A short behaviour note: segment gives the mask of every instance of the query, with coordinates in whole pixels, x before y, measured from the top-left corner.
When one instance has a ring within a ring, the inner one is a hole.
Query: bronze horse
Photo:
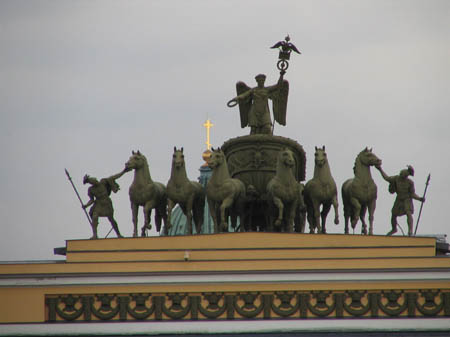
[[[297,210],[297,206],[300,196],[300,185],[296,180],[293,172],[293,168],[295,165],[295,160],[292,151],[286,148],[279,152],[277,160],[276,175],[267,183],[267,190],[269,197],[275,205],[278,211],[278,215],[274,223],[275,227],[282,227],[281,229],[286,232],[294,232],[294,220]]]
[[[368,210],[369,216],[369,235],[373,235],[373,230],[374,212],[376,207],[377,191],[377,187],[371,175],[370,168],[372,166],[380,166],[382,161],[370,150],[367,147],[359,153],[355,161],[354,168],[354,178],[346,180],[342,186],[342,196],[344,209],[345,227],[345,233],[349,234],[348,222],[350,218],[353,231],[360,217],[362,224],[362,229],[361,233],[367,235],[367,225],[365,221],[365,216],[366,210]]]
[[[212,170],[212,174],[206,186],[206,194],[210,213],[214,223],[214,232],[228,231],[228,224],[226,215],[228,210],[232,211],[232,225],[236,226],[236,218],[239,214],[241,223],[241,230],[243,227],[244,217],[245,187],[244,183],[238,179],[231,178],[224,153],[220,148],[214,150],[212,147],[212,152],[207,164]]]
[[[141,235],[145,237],[147,229],[151,229],[150,220],[152,209],[155,209],[155,222],[157,231],[160,233],[162,221],[164,221],[165,230],[166,230],[167,210],[167,199],[166,188],[162,183],[154,182],[151,178],[147,158],[138,151],[136,152],[133,151],[131,156],[125,165],[127,170],[134,170],[134,179],[129,189],[129,193],[132,211],[132,218],[134,226],[133,236],[137,238],[138,210],[139,206],[144,207],[144,225],[141,231]]]
[[[334,223],[339,225],[338,204],[337,189],[336,184],[332,176],[324,146],[321,148],[315,147],[315,165],[313,178],[306,183],[304,192],[306,207],[307,205],[307,217],[310,229],[310,233],[314,233],[316,229],[318,233],[326,233],[326,218],[332,205],[334,208],[335,216]],[[320,211],[320,206],[322,206],[322,211]],[[321,218],[322,223],[319,222]]]
[[[167,185],[168,207],[168,228],[171,228],[171,218],[172,210],[176,204],[178,204],[187,218],[186,229],[188,234],[193,234],[192,219],[193,219],[196,226],[196,233],[200,234],[204,219],[205,193],[202,185],[198,182],[190,181],[187,176],[183,151],[183,148],[177,150],[175,146],[172,161],[171,175]]]

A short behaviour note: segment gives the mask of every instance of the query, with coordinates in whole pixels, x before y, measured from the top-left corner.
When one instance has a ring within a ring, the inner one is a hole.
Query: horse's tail
[[[312,201],[309,195],[310,194],[305,194],[304,198],[306,209],[306,217],[310,228],[310,232],[313,233],[316,228],[316,225],[314,213],[314,209]]]
[[[164,230],[167,231],[166,225],[167,221],[167,195],[166,188],[163,184],[159,183],[156,183],[160,190],[160,198],[158,203],[156,207],[155,208],[155,221],[156,229],[159,233],[160,232],[162,225],[163,222],[164,224]]]
[[[351,217],[352,215],[352,209],[350,199],[350,186],[353,180],[354,179],[347,179],[343,184],[341,189],[342,199],[343,203],[344,217]]]
[[[167,214],[167,200],[168,199],[164,198],[155,210],[155,221],[156,229],[159,233],[160,231],[164,222],[164,230],[166,230]]]
[[[310,228],[310,232],[313,233],[317,227],[317,225],[315,219],[313,203],[311,194],[314,189],[314,183],[313,179],[310,179],[306,184],[303,191],[304,201],[306,208],[306,217]]]

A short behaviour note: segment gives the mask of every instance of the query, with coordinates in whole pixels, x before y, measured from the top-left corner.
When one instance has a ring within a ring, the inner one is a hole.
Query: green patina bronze
[[[267,185],[267,191],[270,199],[276,207],[278,214],[273,223],[274,227],[281,227],[281,230],[285,232],[294,232],[294,220],[297,210],[300,194],[300,190],[299,183],[297,182],[293,173],[293,168],[295,164],[295,160],[292,151],[286,148],[278,153],[276,172],[275,176],[271,179]]]
[[[304,233],[305,231],[305,226],[306,214],[307,210],[304,198],[304,193],[305,185],[300,182],[298,183],[299,187],[299,193],[298,206],[294,220],[294,231],[300,233]]]
[[[267,135],[249,135],[240,137],[233,138],[225,142],[221,148],[227,159],[228,167],[231,177],[239,179],[245,184],[246,190],[246,195],[245,220],[241,222],[241,230],[250,231],[265,231],[282,230],[282,227],[274,228],[274,220],[279,216],[273,203],[273,199],[269,194],[267,188],[269,181],[276,175],[278,158],[279,153],[285,149],[289,149],[293,157],[293,166],[291,169],[292,174],[297,184],[305,179],[306,156],[302,146],[295,141],[286,137]],[[296,211],[295,220],[295,231],[301,232],[304,227],[304,213],[305,209],[301,192],[302,186],[299,186],[298,197],[299,203]]]
[[[116,175],[99,181],[86,175],[85,182],[93,185],[89,189],[90,200],[83,208],[94,205],[90,211],[92,219],[93,238],[97,237],[98,216],[108,217],[118,236],[120,235],[113,213],[112,203],[109,197],[111,190],[117,192],[115,180],[128,171],[135,170],[134,179],[129,190],[134,228],[133,236],[137,236],[138,207],[144,207],[144,223],[141,234],[146,236],[146,230],[151,228],[150,221],[151,212],[155,208],[155,220],[157,232],[161,231],[163,221],[165,234],[172,224],[172,212],[177,203],[186,217],[185,234],[201,233],[205,210],[205,195],[216,233],[230,230],[241,231],[269,231],[304,232],[306,217],[310,227],[310,232],[326,233],[326,218],[333,205],[335,215],[334,223],[339,224],[337,188],[331,173],[325,148],[315,148],[315,165],[313,178],[304,185],[305,176],[306,156],[302,146],[292,139],[273,135],[274,124],[286,125],[287,106],[290,84],[284,79],[289,63],[291,52],[300,53],[287,36],[284,41],[277,42],[272,48],[279,48],[279,57],[277,65],[280,74],[277,84],[265,86],[266,75],[260,74],[255,77],[258,86],[251,88],[243,82],[236,82],[237,95],[226,104],[230,107],[239,106],[241,127],[250,127],[250,135],[229,139],[219,148],[212,151],[208,163],[212,173],[209,181],[202,184],[189,180],[186,173],[183,149],[174,148],[171,173],[167,186],[152,181],[146,158],[139,152],[133,152],[123,171]],[[375,165],[397,195],[391,217],[392,229],[387,235],[397,232],[397,216],[407,215],[408,235],[413,235],[412,229],[413,199],[425,201],[414,193],[414,183],[407,177],[413,174],[412,168],[402,170],[398,176],[388,176],[381,168],[381,160],[366,147],[355,159],[354,178],[347,180],[342,186],[345,226],[345,233],[349,234],[349,220],[354,231],[359,218],[362,223],[362,233],[372,235],[377,195],[377,187],[371,176],[370,167]],[[208,131],[207,147],[209,152],[209,129],[212,125],[209,120],[204,125]],[[269,100],[273,101],[273,123],[269,106]],[[365,213],[369,212],[369,231],[365,220]],[[232,229],[227,225],[230,216]]]
[[[198,182],[190,181],[187,176],[184,157],[183,148],[178,149],[175,146],[172,161],[171,175],[167,185],[168,207],[168,230],[171,226],[171,217],[172,211],[175,205],[178,204],[187,218],[186,228],[187,234],[193,234],[192,225],[192,221],[193,219],[196,226],[196,232],[200,234],[204,219],[203,219],[205,203],[205,193],[202,185]]]
[[[327,155],[325,149],[325,145],[321,148],[315,147],[315,165],[313,178],[306,183],[304,192],[306,205],[307,205],[307,216],[311,234],[317,231],[317,233],[326,233],[326,218],[332,205],[334,208],[335,216],[334,223],[339,224],[338,204],[337,189],[336,184],[332,176],[328,161]],[[319,209],[322,205],[322,210]],[[322,221],[320,224],[320,218]]]
[[[206,186],[206,194],[211,216],[213,217],[215,232],[224,231],[228,231],[228,213],[231,217],[232,221],[232,226],[236,227],[238,215],[243,222],[245,194],[245,185],[241,180],[232,178],[229,172],[225,155],[221,149],[212,149],[211,157],[209,158],[208,165],[212,170],[212,174]]]
[[[286,116],[289,88],[289,83],[283,78],[289,65],[290,56],[292,51],[300,54],[300,52],[290,41],[290,37],[286,36],[285,40],[277,42],[272,48],[279,48],[279,59],[277,63],[277,67],[280,71],[280,76],[278,82],[274,85],[265,87],[266,74],[258,74],[255,78],[257,83],[257,87],[251,88],[241,81],[237,82],[236,87],[237,96],[227,102],[227,107],[233,107],[239,104],[240,118],[242,128],[250,126],[250,134],[273,134],[274,125],[271,120],[268,100],[272,100],[274,120],[281,125],[286,125]]]
[[[116,233],[117,237],[122,237],[119,230],[117,223],[114,218],[114,211],[112,201],[110,197],[111,191],[117,193],[120,188],[115,180],[120,178],[126,171],[125,169],[119,173],[106,178],[101,179],[100,181],[95,178],[88,175],[84,175],[83,183],[92,185],[88,189],[88,195],[90,199],[86,204],[81,206],[85,209],[92,205],[89,212],[93,234],[92,239],[97,239],[98,237],[97,230],[100,217],[107,217]]]
[[[144,207],[144,225],[141,230],[141,235],[146,237],[146,230],[151,228],[150,220],[152,211],[155,208],[155,218],[156,230],[160,233],[162,225],[162,220],[164,223],[164,230],[166,230],[167,212],[167,198],[166,187],[161,183],[153,181],[151,177],[148,163],[146,157],[138,151],[136,152],[132,151],[132,155],[125,164],[126,170],[134,170],[134,179],[129,189],[129,193],[132,211],[132,217],[134,228],[133,236],[137,238],[138,212],[139,206]]]
[[[396,198],[392,210],[391,223],[392,227],[391,231],[386,234],[391,235],[397,232],[397,225],[398,227],[397,217],[400,216],[406,215],[408,227],[408,236],[413,236],[413,216],[414,210],[413,199],[424,202],[426,198],[418,196],[415,192],[414,182],[407,177],[414,176],[414,170],[412,166],[408,166],[407,168],[400,171],[399,175],[389,176],[384,172],[380,165],[375,166],[379,171],[384,179],[389,183],[389,191],[392,193],[396,193]]]
[[[242,128],[250,126],[250,134],[273,134],[273,129],[268,102],[270,98],[273,102],[273,108],[274,120],[282,125],[286,125],[286,112],[289,89],[289,85],[287,81],[283,79],[284,72],[280,76],[277,84],[270,86],[264,86],[266,77],[264,74],[260,74],[255,77],[258,86],[252,88],[248,87],[244,82],[237,82],[236,86],[237,96],[230,100],[227,104],[230,108],[239,103],[241,125]]]
[[[345,233],[349,234],[348,222],[351,218],[351,225],[354,231],[359,218],[362,223],[362,229],[361,233],[367,235],[367,225],[365,221],[365,216],[367,209],[369,214],[369,235],[373,235],[373,228],[374,214],[376,206],[377,192],[377,187],[371,175],[370,166],[381,166],[381,160],[370,150],[367,147],[359,153],[355,161],[354,169],[354,178],[346,180],[342,186],[342,196],[344,207],[345,229]]]

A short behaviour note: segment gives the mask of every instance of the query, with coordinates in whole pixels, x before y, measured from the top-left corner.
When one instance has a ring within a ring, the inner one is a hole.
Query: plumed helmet
[[[414,168],[410,165],[407,166],[408,171],[411,176],[414,176]]]

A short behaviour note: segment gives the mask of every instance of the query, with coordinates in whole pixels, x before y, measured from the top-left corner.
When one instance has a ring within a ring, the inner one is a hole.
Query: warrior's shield
[[[239,102],[239,106],[241,125],[242,128],[248,126],[248,114],[252,104],[251,97],[249,97],[243,101]],[[237,95],[238,96],[252,89],[245,84],[245,83],[241,81],[236,83],[236,87]]]
[[[289,84],[287,80],[283,80],[278,90],[275,91],[271,98],[273,102],[273,109],[274,119],[281,125],[286,126],[286,115],[288,98],[289,88]]]

